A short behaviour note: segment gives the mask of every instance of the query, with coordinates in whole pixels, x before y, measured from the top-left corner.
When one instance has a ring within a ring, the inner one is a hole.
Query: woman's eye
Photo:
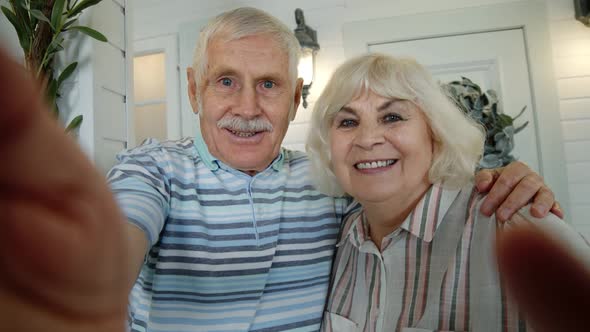
[[[339,127],[342,127],[347,128],[354,127],[356,125],[356,121],[351,119],[345,119],[341,121],[340,120]]]
[[[270,89],[274,87],[275,85],[276,84],[272,81],[267,80],[263,82],[263,87],[267,89]]]
[[[232,86],[233,81],[229,78],[224,78],[222,79],[221,80],[221,84],[228,87]]]
[[[400,115],[396,114],[388,114],[383,117],[383,121],[387,123],[400,121],[404,120]]]

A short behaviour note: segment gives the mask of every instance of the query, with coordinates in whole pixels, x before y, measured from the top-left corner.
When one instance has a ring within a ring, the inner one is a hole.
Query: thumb
[[[535,331],[580,331],[587,330],[590,325],[590,317],[587,311],[590,306],[590,271],[576,258],[554,240],[537,228],[531,225],[518,225],[514,225],[498,234],[496,248],[500,273],[505,282],[509,292],[513,296]]]

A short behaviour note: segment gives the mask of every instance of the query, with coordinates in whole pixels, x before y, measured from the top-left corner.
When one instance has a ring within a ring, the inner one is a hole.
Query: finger
[[[558,201],[555,201],[550,211],[550,212],[554,214],[561,219],[564,219],[565,215],[565,214]]]
[[[525,177],[531,173],[530,169],[522,163],[518,162],[513,162],[503,169],[497,171],[501,172],[490,190],[481,206],[481,212],[485,215],[489,216],[497,210],[499,206],[503,203],[519,182]]]
[[[2,215],[0,237],[0,291],[11,291],[10,285],[20,286],[32,294],[15,294],[22,299],[33,302],[33,297],[53,303],[57,307],[66,307],[83,315],[90,306],[94,313],[101,313],[101,308],[111,310],[120,299],[125,303],[124,298],[99,294],[94,299],[93,304],[86,307],[71,299],[74,295],[87,296],[84,291],[91,288],[81,287],[66,277],[86,281],[97,290],[113,289],[112,285],[100,288],[100,282],[109,279],[113,285],[119,285],[116,281],[125,277],[123,269],[114,269],[115,263],[124,262],[126,249],[122,231],[123,219],[103,178],[86,158],[72,138],[64,134],[63,130],[50,115],[42,101],[35,82],[26,75],[21,67],[0,50],[0,154],[3,160],[0,164],[0,211]],[[67,263],[81,257],[87,262],[82,266],[71,263],[78,269],[66,269]],[[102,297],[114,299],[110,304],[100,302]],[[34,287],[30,278],[39,278]],[[26,271],[38,273],[27,277]],[[1,297],[0,304],[6,304]],[[11,269],[18,265],[20,269]]]
[[[0,207],[3,212],[4,223],[3,232],[5,236],[0,246],[2,250],[11,255],[0,255],[0,279],[5,288],[16,292],[31,303],[53,310],[59,315],[73,317],[82,315],[97,317],[110,315],[125,312],[125,307],[115,307],[118,301],[125,303],[125,288],[113,289],[113,275],[119,275],[107,263],[102,269],[94,270],[88,269],[88,259],[92,256],[93,264],[101,265],[102,261],[100,252],[110,251],[103,249],[104,230],[97,227],[89,228],[86,223],[81,227],[76,223],[63,223],[63,212],[72,216],[68,220],[89,219],[94,215],[88,213],[89,205],[77,197],[64,197],[70,204],[67,208],[59,209],[48,208],[35,202],[8,199],[0,201]],[[92,222],[91,225],[98,226],[98,222]]]
[[[590,317],[586,312],[590,305],[590,271],[560,245],[529,223],[519,223],[498,233],[497,237],[496,250],[500,272],[509,293],[513,296],[535,331],[585,331],[590,325]]]
[[[555,202],[555,198],[553,192],[549,189],[543,185],[539,189],[538,193],[534,197],[533,203],[531,207],[531,215],[537,218],[542,218],[546,216]]]
[[[31,88],[32,80],[22,66],[13,61],[1,48],[0,50],[0,144],[9,144],[11,138],[29,124],[36,114],[40,112],[41,104],[38,92]],[[38,103],[33,107],[30,106],[34,103]]]
[[[539,176],[533,175],[528,175],[519,182],[497,209],[496,214],[497,221],[503,222],[508,219],[522,207],[528,204],[531,200],[543,187],[543,183]],[[548,198],[553,203],[553,198],[542,197],[538,204],[540,205],[546,202]],[[548,195],[552,193],[544,193]],[[540,217],[544,217],[546,213],[545,214]]]
[[[502,169],[483,169],[478,171],[475,175],[474,182],[477,189],[479,193],[484,193],[489,191],[492,185],[498,177]]]
[[[509,227],[505,229],[507,229],[514,226],[515,225],[523,225],[526,223],[527,223],[531,221],[518,212],[516,212],[507,220],[507,224],[505,224]]]
[[[102,177],[85,157],[71,137],[64,134],[62,129],[50,115],[43,103],[35,82],[26,74],[23,69],[0,50],[0,154],[6,162],[0,163],[0,196],[3,192],[12,196],[23,192],[43,198],[54,197],[55,192],[65,188],[74,188],[83,189],[89,192],[96,192],[102,190],[102,195],[107,193]]]

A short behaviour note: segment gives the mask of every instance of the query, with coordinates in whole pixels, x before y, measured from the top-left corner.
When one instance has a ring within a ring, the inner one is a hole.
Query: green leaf
[[[13,10],[15,14],[19,19],[22,22],[29,26],[30,24],[30,20],[28,2],[24,0],[11,0],[10,2]]]
[[[78,1],[79,0],[72,0],[74,1],[68,0],[67,1],[67,9],[68,13],[77,5]]]
[[[515,129],[514,134],[516,134],[520,132],[522,130],[527,126],[529,122],[527,120],[524,124]]]
[[[507,127],[505,126],[513,125],[513,121],[511,117],[509,115],[503,114],[499,114],[499,120],[502,127]]]
[[[58,106],[57,103],[58,102],[53,102],[52,113],[55,119],[59,119],[59,115],[60,111]]]
[[[48,46],[46,51],[47,57],[47,63],[51,63],[52,58],[51,60],[50,56],[51,56],[55,53],[64,49],[62,45],[63,40],[65,39],[62,37],[53,40]]]
[[[97,31],[91,28],[83,26],[75,26],[70,29],[71,30],[78,30],[83,33],[95,39],[103,42],[107,42],[108,41],[106,37],[104,35]]]
[[[65,0],[56,0],[54,3],[52,12],[51,23],[55,30],[60,30],[62,25],[62,17],[64,12]]]
[[[54,104],[57,96],[58,85],[57,84],[57,80],[53,79],[51,79],[48,85],[47,92],[47,101],[48,101],[50,105]]]
[[[62,31],[67,31],[69,27],[73,24],[77,22],[77,19],[73,19],[68,21],[62,26]]]
[[[32,24],[27,4],[28,2],[24,0],[11,0],[10,2],[17,19],[22,25],[25,36],[29,40],[31,40],[34,34],[35,26]]]
[[[527,106],[525,105],[518,114],[514,117],[513,116],[513,120],[515,120],[521,116],[524,112],[526,110]]]
[[[51,22],[40,10],[34,9],[33,8],[30,12],[32,16],[36,18],[41,21],[44,21],[50,24],[51,26]],[[53,26],[52,27],[53,29]]]
[[[48,50],[48,55],[51,56],[52,56],[56,53],[65,49],[64,48],[61,44],[59,44],[57,45],[49,51]]]
[[[26,54],[30,48],[30,40],[28,37],[27,30],[21,23],[18,19],[15,13],[5,6],[1,6],[2,11],[5,16],[14,27],[21,46]]]
[[[79,128],[82,123],[83,119],[83,115],[78,115],[70,122],[66,129],[66,132],[71,132],[71,131],[76,129]]]
[[[71,18],[79,14],[85,9],[89,7],[93,6],[101,2],[101,0],[84,0],[79,3],[80,4],[75,5],[73,9],[68,13],[67,14],[68,18]]]
[[[29,2],[30,6],[30,9],[35,9],[40,10],[44,9],[46,2],[46,0],[30,0]]]
[[[61,73],[58,78],[57,82],[58,88],[59,88],[64,81],[69,77],[70,77],[76,68],[78,64],[78,62],[74,62],[67,66]]]
[[[16,15],[12,10],[7,7],[3,6],[1,6],[1,9],[3,13],[14,27],[17,32],[18,32],[20,25],[16,17]]]

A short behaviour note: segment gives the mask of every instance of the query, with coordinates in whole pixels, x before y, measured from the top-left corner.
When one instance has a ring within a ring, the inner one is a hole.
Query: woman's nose
[[[357,134],[355,138],[355,144],[360,147],[364,149],[369,149],[373,148],[373,146],[381,144],[385,142],[383,129],[379,128],[379,126],[367,125],[361,125],[358,129]]]

